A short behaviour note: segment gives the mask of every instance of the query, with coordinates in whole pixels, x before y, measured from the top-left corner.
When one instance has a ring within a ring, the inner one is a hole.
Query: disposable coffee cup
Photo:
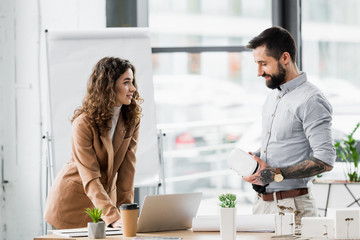
[[[230,154],[227,162],[229,167],[240,175],[243,176],[249,176],[253,174],[257,171],[258,167],[258,163],[257,162],[254,158],[253,156],[239,148],[234,148]]]
[[[122,204],[120,207],[121,216],[122,222],[122,228],[124,237],[132,237],[136,236],[139,207],[137,203],[132,203],[134,204]]]

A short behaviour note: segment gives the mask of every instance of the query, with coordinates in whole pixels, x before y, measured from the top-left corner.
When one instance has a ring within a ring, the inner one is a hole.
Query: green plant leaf
[[[236,195],[234,194],[229,193],[227,194],[223,194],[218,197],[218,198],[221,203],[220,204],[219,203],[220,207],[225,208],[234,208],[236,204]]]
[[[347,163],[347,177],[348,175],[350,181],[360,181],[359,166],[358,167],[359,161],[359,153],[356,148],[356,141],[353,137],[353,135],[357,130],[360,126],[360,122],[356,124],[356,125],[352,132],[343,139],[339,141],[335,142],[334,146],[336,151],[336,154],[341,160],[342,161]]]
[[[99,222],[100,219],[104,209],[99,210],[99,209],[95,207],[96,208],[90,209],[91,208],[86,208],[84,212],[88,214],[93,221],[95,223]]]

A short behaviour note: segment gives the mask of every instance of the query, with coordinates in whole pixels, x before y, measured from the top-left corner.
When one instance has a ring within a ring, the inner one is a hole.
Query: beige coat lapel
[[[104,147],[106,150],[108,154],[108,158],[107,161],[108,165],[107,169],[108,183],[109,185],[110,177],[111,175],[112,177],[112,171],[113,167],[114,157],[113,145],[111,141],[110,134],[105,135],[107,136],[100,136],[101,139],[103,143]]]
[[[124,121],[123,117],[122,112],[120,112],[118,121],[115,130],[113,138],[113,142],[114,156],[115,156],[120,146],[123,141],[126,131],[124,123]]]
[[[122,115],[120,112],[119,117],[112,141],[111,140],[110,131],[106,136],[100,136],[100,137],[103,142],[105,148],[108,153],[108,166],[107,171],[108,181],[108,185],[109,185],[113,175],[115,159],[114,158],[124,138],[126,132],[124,122]]]

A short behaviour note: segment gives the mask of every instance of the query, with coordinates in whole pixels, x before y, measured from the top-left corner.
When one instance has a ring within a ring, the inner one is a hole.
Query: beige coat
[[[84,114],[80,115],[73,123],[72,138],[72,155],[70,160],[62,169],[57,176],[49,192],[45,208],[45,217],[46,221],[58,229],[84,227],[92,220],[84,212],[85,208],[92,208],[95,206],[100,209],[104,209],[102,217],[107,226],[121,217],[118,208],[122,203],[129,203],[133,202],[134,192],[134,179],[136,159],[135,155],[139,130],[139,123],[127,130],[125,128],[121,112],[119,118],[112,142],[109,134],[101,137],[98,128],[91,127],[87,125],[88,120]]]

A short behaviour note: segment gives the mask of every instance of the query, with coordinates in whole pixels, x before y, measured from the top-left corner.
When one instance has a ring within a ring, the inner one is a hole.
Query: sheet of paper
[[[65,237],[87,237],[88,235],[88,228],[75,228],[73,229],[63,229],[53,230],[49,230],[49,234],[50,233],[58,235]],[[107,236],[112,235],[122,235],[122,229],[120,228],[106,228],[106,234]]]
[[[236,225],[237,231],[261,232],[274,232],[275,228],[275,218],[274,214],[259,214],[255,215],[236,215]],[[200,216],[193,218],[192,225],[192,231],[220,231],[220,216]]]

